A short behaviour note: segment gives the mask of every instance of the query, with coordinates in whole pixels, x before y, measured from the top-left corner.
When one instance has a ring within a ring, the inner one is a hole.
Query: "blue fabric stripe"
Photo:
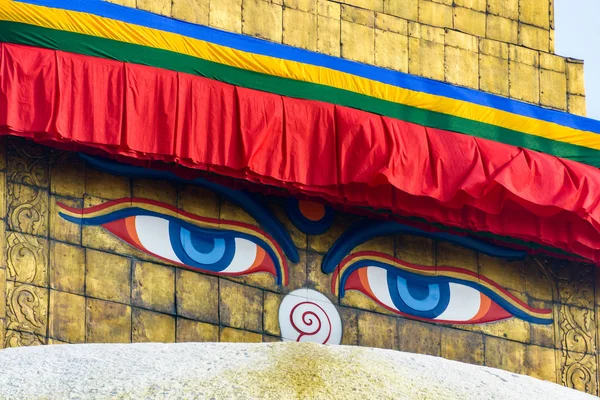
[[[225,46],[239,50],[333,69],[402,88],[469,102],[581,130],[600,133],[600,121],[574,115],[560,111],[552,110],[472,89],[458,87],[433,80],[339,58],[293,47],[199,25],[189,23],[151,13],[98,0],[17,0],[24,3],[79,12],[91,13],[103,17],[169,32]]]

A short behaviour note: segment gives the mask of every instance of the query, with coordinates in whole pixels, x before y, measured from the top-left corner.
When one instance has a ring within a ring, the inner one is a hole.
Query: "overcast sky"
[[[587,110],[587,116],[596,119],[600,120],[600,0],[555,0],[555,50],[558,55],[582,59],[584,60]]]

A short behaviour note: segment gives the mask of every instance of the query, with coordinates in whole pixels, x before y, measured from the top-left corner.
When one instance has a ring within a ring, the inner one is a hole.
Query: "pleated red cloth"
[[[389,210],[401,216],[415,216],[450,226],[508,236],[561,249],[600,263],[600,171],[593,167],[516,147],[456,133],[429,128],[353,109],[320,102],[296,99],[238,87],[204,78],[166,70],[39,48],[2,43],[0,66],[0,128],[4,134],[27,137],[46,145],[72,150],[113,156],[123,160],[144,160],[165,162],[286,189],[291,192],[321,197],[332,203]]]

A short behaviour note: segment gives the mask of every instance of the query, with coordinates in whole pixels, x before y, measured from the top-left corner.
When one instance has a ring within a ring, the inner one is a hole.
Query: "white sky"
[[[563,56],[584,59],[587,112],[588,117],[600,120],[600,0],[555,0],[555,46],[556,54]]]

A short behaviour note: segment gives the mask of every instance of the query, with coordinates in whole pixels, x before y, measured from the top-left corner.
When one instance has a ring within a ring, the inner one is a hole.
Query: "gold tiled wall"
[[[233,204],[202,188],[161,181],[141,180],[112,176],[87,166],[75,155],[32,145],[21,139],[10,138],[0,146],[0,230],[5,236],[1,246],[0,293],[4,293],[5,301],[0,303],[2,345],[8,347],[44,344],[95,342],[279,341],[278,307],[285,293],[303,287],[310,287],[328,296],[339,310],[343,321],[343,344],[381,347],[433,355],[527,374],[598,395],[598,328],[596,317],[600,302],[600,287],[595,267],[539,257],[530,257],[522,262],[508,262],[492,258],[448,244],[410,236],[381,237],[359,246],[358,250],[378,250],[406,261],[426,265],[450,265],[470,269],[496,281],[532,306],[553,309],[554,325],[535,325],[515,318],[495,323],[471,326],[445,326],[416,321],[393,315],[360,293],[349,291],[341,301],[331,293],[331,275],[322,274],[320,263],[336,238],[350,226],[354,216],[339,214],[329,232],[319,236],[306,236],[291,225],[278,201],[273,199],[272,210],[290,232],[300,254],[300,263],[290,265],[290,284],[283,288],[276,286],[271,275],[259,274],[238,278],[215,277],[174,267],[133,248],[96,226],[82,226],[67,222],[58,216],[56,202],[78,207],[95,205],[110,199],[133,196],[159,200],[198,215],[254,223],[251,217]]]
[[[116,3],[149,11],[194,23],[206,25],[336,56],[447,82],[581,115],[586,114],[583,78],[583,62],[554,55],[554,0],[253,0],[109,0]]]

